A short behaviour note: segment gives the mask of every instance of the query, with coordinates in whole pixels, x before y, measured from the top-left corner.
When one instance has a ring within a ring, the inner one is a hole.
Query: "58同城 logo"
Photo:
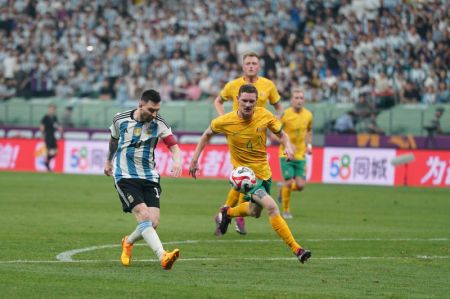
[[[390,149],[383,150],[344,148],[326,148],[324,152],[324,157],[323,178],[324,182],[337,183],[360,184],[392,185],[394,182],[394,168],[389,162],[395,155],[395,151]]]
[[[351,158],[348,154],[344,154],[341,156],[332,156],[330,160],[331,165],[330,166],[330,176],[334,178],[338,177],[344,180],[348,179],[350,176],[352,171],[351,166]]]
[[[81,170],[87,169],[89,165],[88,156],[88,152],[87,147],[81,146],[83,147],[77,148],[72,148],[70,154],[70,162],[71,160],[70,166],[73,168],[78,168]]]

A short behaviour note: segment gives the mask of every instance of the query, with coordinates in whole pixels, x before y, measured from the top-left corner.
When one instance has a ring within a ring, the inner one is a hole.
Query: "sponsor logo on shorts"
[[[134,201],[134,199],[130,193],[127,197],[128,201],[131,203],[135,202]]]

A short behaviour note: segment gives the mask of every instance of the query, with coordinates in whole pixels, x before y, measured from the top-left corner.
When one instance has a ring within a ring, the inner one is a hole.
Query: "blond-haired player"
[[[279,152],[281,170],[284,181],[279,191],[279,197],[282,204],[283,213],[282,214],[285,219],[290,219],[293,217],[290,211],[291,190],[299,191],[303,191],[306,181],[306,165],[305,154],[312,154],[312,132],[313,116],[311,112],[304,107],[304,91],[298,88],[294,88],[291,93],[291,102],[290,107],[285,110],[280,119],[283,125],[283,128],[295,148],[294,159],[288,160],[285,154],[285,148],[283,144],[280,145]]]
[[[258,218],[265,207],[272,228],[291,249],[302,264],[311,257],[311,252],[302,248],[295,240],[285,220],[281,216],[277,205],[270,194],[272,172],[267,157],[266,141],[268,129],[278,137],[285,148],[285,154],[291,160],[294,156],[294,150],[287,134],[283,131],[281,122],[269,111],[264,108],[256,106],[258,92],[254,86],[249,83],[240,87],[238,95],[239,106],[237,110],[215,118],[204,132],[194,152],[189,168],[189,173],[196,179],[198,169],[198,160],[203,149],[214,134],[224,134],[227,138],[232,163],[234,167],[245,166],[253,169],[257,178],[257,185],[245,195],[244,202],[233,208],[226,206],[221,209],[220,219],[217,223],[217,227],[224,235],[232,218],[240,216],[250,216]]]
[[[238,108],[238,93],[241,86],[247,84],[253,84],[256,88],[258,92],[256,107],[266,107],[269,102],[274,107],[278,116],[282,111],[282,107],[280,103],[280,96],[274,83],[265,77],[257,76],[260,69],[260,59],[257,53],[253,52],[248,52],[243,55],[242,68],[244,75],[227,83],[215,100],[214,103],[216,110],[219,116],[224,115],[224,101],[232,101],[232,108],[235,112]],[[243,196],[241,195],[235,190],[231,188],[227,196],[224,206],[235,206],[239,202],[243,202]],[[238,217],[236,220],[236,231],[241,234],[246,234],[246,231],[244,218]],[[220,231],[216,230],[215,235],[221,235]]]

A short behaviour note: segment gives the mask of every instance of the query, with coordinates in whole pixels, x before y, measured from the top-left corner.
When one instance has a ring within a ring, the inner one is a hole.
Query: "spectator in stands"
[[[106,78],[104,78],[99,89],[99,94],[98,96],[100,100],[111,100],[112,98],[112,92],[110,87],[110,83],[108,79]]]
[[[414,104],[420,102],[420,91],[416,84],[408,80],[409,81],[406,81],[403,87],[403,98],[401,98],[401,102],[404,103],[412,103]]]
[[[450,103],[450,90],[447,86],[447,85],[444,81],[440,81],[438,85],[438,90],[436,96],[436,102],[439,103]]]
[[[422,103],[429,104],[434,104],[436,101],[436,93],[435,89],[433,85],[430,85],[425,88],[425,91],[422,96]]]
[[[198,84],[199,80],[198,78],[194,78],[189,81],[189,82],[186,89],[186,98],[191,101],[198,101],[200,98],[202,94],[202,92]]]
[[[12,98],[15,94],[15,90],[12,85],[11,83],[13,79],[7,80],[0,74],[0,101],[8,100],[8,99]]]
[[[74,95],[74,91],[72,87],[68,84],[67,79],[61,78],[60,78],[56,86],[56,94],[54,95],[60,99],[66,99],[71,97]]]
[[[376,105],[378,109],[385,109],[394,106],[395,102],[394,97],[393,99],[394,93],[394,92],[388,79],[383,71],[381,71],[375,78],[374,95],[376,99]]]
[[[353,111],[356,117],[355,121],[357,122],[365,119],[370,117],[370,115],[374,112],[374,108],[372,104],[367,101],[368,94],[360,94],[357,102],[355,103]]]
[[[356,132],[354,124],[354,120],[356,116],[354,112],[355,111],[349,110],[344,114],[337,118],[336,121],[334,125],[334,129],[337,133],[342,134],[356,134]]]

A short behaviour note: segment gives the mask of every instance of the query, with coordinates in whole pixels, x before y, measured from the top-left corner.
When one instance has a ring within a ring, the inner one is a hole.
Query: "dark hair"
[[[141,100],[147,103],[150,101],[154,103],[159,103],[161,100],[160,94],[156,90],[150,89],[148,90],[146,90],[142,93]]]
[[[243,84],[239,89],[238,97],[239,96],[244,92],[247,93],[254,93],[258,98],[258,92],[256,88],[253,84]]]

